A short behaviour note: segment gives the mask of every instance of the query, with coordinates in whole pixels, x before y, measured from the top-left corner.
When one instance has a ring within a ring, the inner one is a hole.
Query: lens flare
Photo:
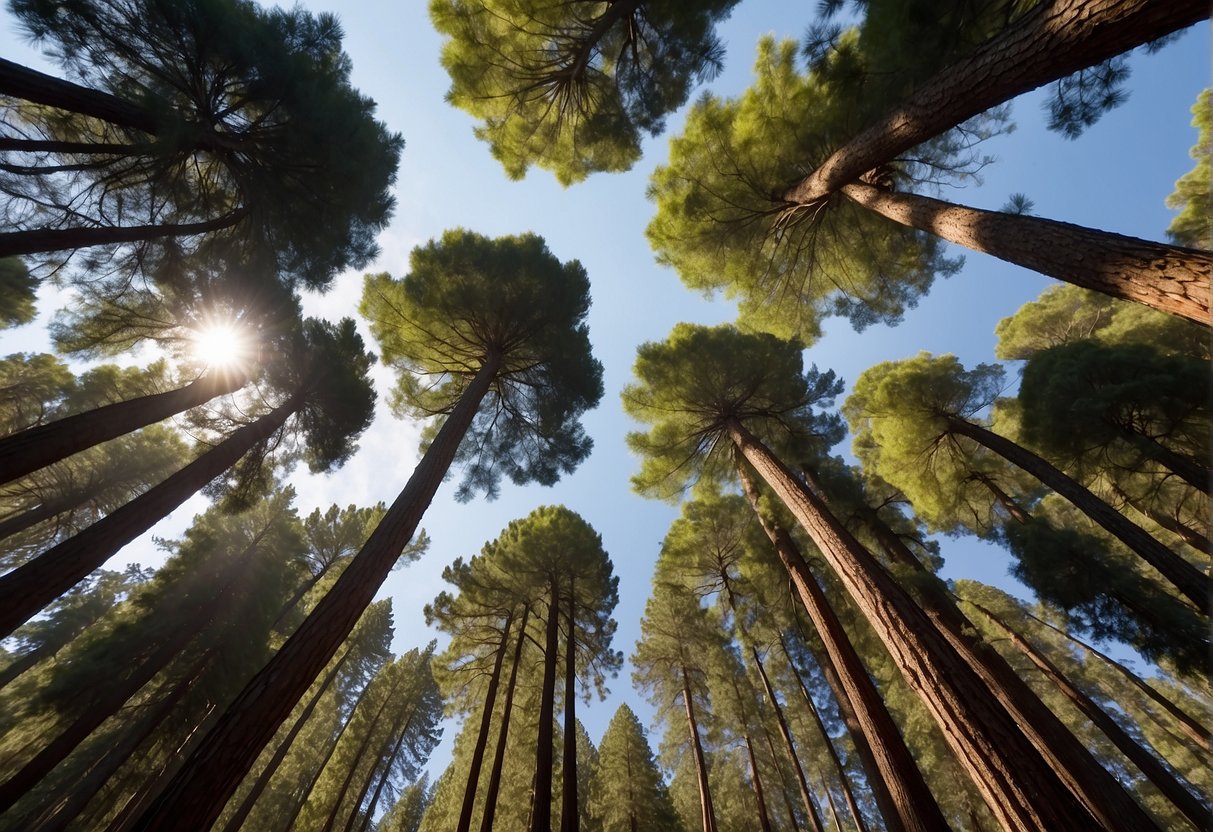
[[[238,327],[230,323],[210,323],[195,331],[192,338],[192,352],[194,357],[210,368],[221,369],[236,368],[244,359],[248,350],[247,338]]]

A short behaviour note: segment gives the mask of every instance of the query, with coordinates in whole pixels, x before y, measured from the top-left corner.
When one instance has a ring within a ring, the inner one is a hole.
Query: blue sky
[[[379,102],[378,117],[405,136],[394,221],[381,237],[382,256],[367,270],[405,274],[409,249],[457,225],[491,236],[533,231],[545,237],[556,257],[581,260],[592,281],[591,341],[605,368],[606,396],[584,423],[595,442],[594,454],[578,471],[553,488],[504,486],[499,500],[456,504],[453,481],[445,484],[423,522],[434,542],[425,559],[392,574],[381,593],[394,597],[398,650],[429,641],[420,608],[441,589],[440,570],[457,556],[473,554],[509,522],[544,504],[564,503],[599,530],[620,578],[617,648],[629,654],[639,634],[639,622],[659,544],[678,509],[634,496],[627,482],[636,465],[622,439],[631,426],[619,407],[619,389],[628,382],[637,344],[664,338],[677,321],[716,323],[734,318],[732,305],[687,291],[672,271],[657,265],[642,233],[654,210],[644,195],[650,171],[665,158],[667,137],[680,131],[683,113],[670,117],[666,136],[646,141],[644,159],[628,174],[600,175],[566,190],[541,169],[512,182],[473,134],[471,119],[442,100],[449,83],[438,62],[440,42],[420,1],[401,3],[303,4],[315,10],[337,10],[343,22],[355,86]],[[943,192],[944,199],[998,209],[1014,191],[1028,194],[1038,215],[1151,239],[1162,239],[1171,214],[1162,204],[1176,179],[1192,166],[1187,152],[1196,139],[1188,111],[1209,76],[1209,25],[1202,22],[1158,54],[1133,57],[1128,100],[1074,142],[1043,130],[1039,92],[1014,102],[1015,133],[989,141],[985,151],[999,160],[984,171],[984,184]],[[1052,281],[977,253],[969,253],[962,273],[938,285],[897,328],[876,326],[858,335],[843,321],[834,319],[808,359],[850,381],[877,361],[908,357],[922,350],[957,354],[966,365],[993,360],[994,326]],[[375,423],[361,441],[362,449],[343,470],[327,477],[295,476],[301,512],[331,504],[391,502],[417,460],[419,425],[395,419],[382,401]],[[744,0],[719,31],[728,48],[725,72],[707,87],[720,95],[736,95],[750,83],[755,44],[762,34],[800,38],[811,14],[808,4],[771,0]],[[970,538],[944,539],[945,574],[1009,585],[1003,554]],[[596,742],[617,705],[626,700],[644,720],[651,711],[632,687],[626,665],[607,700],[578,710]],[[348,273],[325,296],[307,298],[307,313],[335,319],[356,313],[362,274]],[[0,354],[45,348],[44,320],[63,300],[49,289],[41,297],[39,322],[0,334]],[[157,557],[149,538],[179,533],[204,503],[198,497],[116,558],[116,563]],[[0,55],[22,63],[40,64],[6,18],[0,28]],[[437,773],[448,759],[452,727],[430,766]],[[391,386],[390,374],[376,372],[381,397]]]

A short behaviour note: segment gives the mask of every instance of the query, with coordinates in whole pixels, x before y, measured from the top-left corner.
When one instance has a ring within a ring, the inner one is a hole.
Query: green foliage
[[[1191,157],[1197,161],[1194,168],[1177,180],[1174,191],[1166,198],[1167,207],[1180,212],[1172,221],[1168,229],[1168,235],[1178,244],[1195,248],[1208,249],[1213,248],[1213,231],[1210,227],[1212,211],[1210,171],[1213,166],[1213,90],[1207,89],[1201,92],[1192,108],[1193,117],[1192,124],[1199,131],[1197,144],[1191,149]]]
[[[26,324],[33,320],[36,314],[35,301],[40,281],[32,275],[23,260],[16,257],[0,258],[0,329]]]
[[[7,435],[51,420],[59,404],[75,384],[74,376],[65,364],[53,355],[42,353],[14,353],[0,360],[0,435]]]
[[[796,44],[766,39],[759,44],[755,84],[736,100],[723,100],[705,94],[690,112],[683,135],[671,140],[669,162],[655,171],[648,191],[658,210],[646,233],[661,262],[673,266],[689,287],[707,292],[723,289],[727,297],[740,299],[741,324],[810,343],[821,335],[821,320],[828,315],[846,315],[858,329],[878,321],[893,323],[927,291],[936,274],[952,274],[960,262],[946,259],[939,239],[899,226],[840,197],[823,204],[790,210],[776,194],[803,176],[846,138],[853,127],[848,99],[815,73],[800,73],[795,64]],[[932,164],[947,165],[950,153],[924,148],[921,162],[887,171],[900,181],[921,176]]]
[[[544,0],[493,0],[487,3],[464,0],[431,0],[430,13],[436,29],[450,39],[443,46],[442,63],[453,81],[446,99],[482,122],[475,130],[512,178],[521,178],[532,163],[553,172],[564,186],[581,180],[593,172],[627,170],[640,156],[642,134],[660,134],[666,116],[685,102],[695,82],[714,76],[720,69],[723,48],[713,34],[714,23],[727,16],[738,0],[713,0],[695,5],[664,0],[633,0],[595,5]]]
[[[68,124],[86,140],[127,144],[130,150],[85,167],[63,189],[73,217],[87,216],[100,226],[192,222],[231,216],[239,220],[221,235],[271,255],[277,277],[321,289],[341,270],[362,266],[376,254],[375,235],[387,224],[394,202],[389,193],[403,141],[373,118],[375,104],[350,86],[351,61],[341,50],[342,32],[335,16],[296,9],[263,9],[246,0],[198,0],[168,5],[146,0],[106,0],[102,2],[15,0],[9,5],[28,35],[61,64],[75,81],[116,95],[139,112],[150,134],[90,119]],[[62,116],[28,128],[57,139],[63,132]],[[66,225],[63,204],[51,199],[43,224]],[[160,255],[169,262],[179,257],[182,246],[170,241]],[[92,187],[110,181],[121,183],[117,188]]]
[[[661,773],[651,750],[643,727],[633,711],[625,703],[617,709],[600,742],[597,764],[594,768],[587,802],[590,814],[601,824],[602,832],[629,832],[633,829],[643,829],[655,832],[678,832],[680,826]]]
[[[465,469],[458,497],[468,500],[478,490],[495,497],[503,474],[519,485],[532,480],[549,486],[585,459],[593,444],[578,422],[583,412],[597,405],[602,393],[602,366],[591,354],[586,319],[590,303],[588,278],[576,260],[563,264],[549,252],[542,238],[533,234],[493,239],[456,229],[411,252],[409,275],[398,281],[384,274],[367,277],[361,308],[380,346],[383,361],[399,373],[391,401],[396,413],[420,418],[449,414],[479,369],[489,360],[501,362],[490,391],[459,448],[455,461]]]
[[[628,434],[628,446],[642,457],[641,471],[633,477],[633,488],[644,494],[676,502],[690,483],[731,480],[735,466],[726,433],[730,420],[743,421],[748,429],[771,445],[801,448],[835,444],[841,437],[837,417],[815,413],[813,407],[829,407],[842,386],[831,371],[804,370],[800,346],[763,333],[746,334],[729,325],[709,327],[679,323],[664,342],[649,342],[639,346],[634,371],[638,383],[626,386],[621,395],[626,414],[650,427],[647,433],[635,432]]]

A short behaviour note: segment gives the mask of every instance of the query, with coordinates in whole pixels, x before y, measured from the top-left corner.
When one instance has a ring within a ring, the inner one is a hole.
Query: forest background
[[[441,39],[430,23],[423,2],[399,4],[361,2],[336,10],[319,3],[302,4],[311,11],[339,11],[345,33],[344,48],[353,60],[352,85],[378,103],[377,117],[406,138],[396,188],[396,217],[379,238],[381,257],[367,269],[341,275],[327,294],[305,296],[304,313],[333,320],[356,315],[364,271],[405,275],[409,250],[457,226],[492,237],[534,230],[560,260],[579,259],[590,276],[593,304],[588,321],[595,354],[605,367],[603,404],[584,419],[595,446],[591,457],[553,489],[505,484],[497,501],[455,502],[454,483],[445,484],[423,522],[433,541],[429,555],[391,575],[377,596],[393,598],[397,654],[437,635],[425,626],[421,608],[444,587],[440,573],[455,557],[472,555],[508,523],[542,504],[562,503],[582,515],[600,532],[620,578],[615,647],[629,654],[636,640],[659,546],[678,509],[633,495],[628,481],[638,465],[624,445],[624,434],[635,427],[621,412],[618,392],[629,382],[637,344],[664,339],[676,321],[712,324],[735,319],[735,306],[721,298],[707,299],[683,287],[672,270],[657,266],[643,234],[655,208],[644,196],[649,174],[666,159],[668,137],[680,133],[686,108],[669,117],[665,135],[644,141],[644,159],[626,174],[599,174],[566,190],[544,171],[533,169],[523,181],[511,181],[472,132],[472,119],[442,100],[450,81],[439,63]],[[997,159],[981,172],[982,183],[945,191],[944,198],[997,210],[1016,192],[1029,196],[1038,215],[1149,239],[1160,239],[1173,214],[1163,204],[1176,179],[1192,167],[1188,151],[1195,140],[1189,108],[1209,78],[1210,25],[1193,26],[1157,54],[1133,53],[1127,100],[1073,142],[1045,129],[1041,90],[1013,102],[1014,132],[986,141],[980,151]],[[828,319],[825,335],[809,352],[806,361],[834,370],[849,383],[873,363],[910,357],[918,352],[955,353],[966,366],[994,360],[994,326],[1053,282],[1034,273],[970,252],[960,274],[938,283],[897,328],[876,324],[859,334],[843,318]],[[335,503],[365,506],[392,499],[416,463],[421,424],[392,417],[385,403],[392,373],[378,366],[373,372],[381,399],[373,426],[360,438],[361,449],[339,472],[322,477],[299,470],[293,477],[301,513]],[[752,82],[755,46],[762,35],[799,39],[814,13],[809,4],[772,0],[745,0],[717,31],[727,48],[724,72],[703,87],[722,97],[738,95]],[[1006,572],[1008,558],[999,548],[968,537],[941,540],[944,578],[973,578],[1030,597]],[[154,566],[164,559],[152,538],[177,538],[207,501],[198,495],[113,559],[110,569],[135,561]],[[37,320],[0,336],[0,354],[49,350],[46,322],[69,298],[48,284],[39,292]],[[578,711],[595,743],[618,705],[626,701],[646,721],[652,709],[632,687],[627,663],[604,701]],[[0,28],[0,56],[53,73],[55,69],[21,40],[10,19]],[[453,725],[427,766],[435,776],[448,765]],[[125,355],[118,363],[147,364],[151,353]],[[849,454],[849,439],[836,450]]]

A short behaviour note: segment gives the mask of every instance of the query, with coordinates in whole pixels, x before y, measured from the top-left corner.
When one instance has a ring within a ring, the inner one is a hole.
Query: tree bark
[[[88,247],[150,241],[165,237],[193,236],[233,227],[248,215],[248,208],[241,207],[219,217],[197,222],[177,224],[154,224],[135,226],[110,226],[55,228],[41,228],[0,233],[0,257],[20,256],[57,251],[70,251]]]
[[[237,832],[244,823],[256,802],[265,791],[277,770],[287,755],[292,744],[304,727],[322,698],[336,678],[341,668],[353,651],[348,651],[336,662],[291,728],[282,740],[232,817],[224,828],[224,832]]]
[[[1205,806],[1148,750],[1135,740],[1104,710],[1083,691],[1076,686],[1056,665],[992,611],[980,604],[970,600],[971,604],[1005,633],[1014,648],[1029,659],[1083,715],[1097,727],[1193,825],[1196,830],[1205,829],[1210,818],[1210,808]]]
[[[247,381],[248,376],[237,372],[210,372],[202,377],[179,389],[120,402],[73,415],[45,424],[35,426],[0,440],[0,484],[12,481],[110,439],[127,434],[241,388]]]
[[[693,748],[700,799],[703,832],[718,832],[707,772],[705,757],[699,734],[696,720],[689,676],[684,665],[681,669],[683,684],[682,691],[690,738]]]
[[[907,681],[936,719],[960,763],[968,772],[993,813],[1007,830],[1108,829],[1157,829],[1142,812],[1141,820],[1118,818],[1115,827],[1096,820],[1076,800],[1002,707],[992,701],[986,687],[934,628],[926,614],[881,568],[874,558],[836,520],[821,501],[737,420],[730,418],[724,426],[736,448],[759,473],[805,529],[886,646]]]
[[[787,812],[792,832],[800,832],[800,828],[792,801],[788,794],[787,782],[781,767],[775,762],[775,769],[780,782],[780,794]],[[778,755],[769,731],[766,726],[762,725],[764,739],[772,760],[777,761]]]
[[[1015,23],[964,58],[935,74],[898,106],[843,145],[805,178],[781,195],[784,201],[806,204],[820,201],[867,172],[896,159],[902,152],[1019,95],[1208,18],[1208,4],[1202,0],[1170,0],[1164,4],[1147,0],[1055,0],[1038,4]]]
[[[1167,447],[1156,439],[1133,430],[1122,428],[1128,441],[1141,450],[1143,454],[1157,462],[1195,488],[1208,496],[1210,492],[1210,471],[1199,464]]]
[[[551,832],[551,814],[554,741],[554,704],[557,662],[557,655],[559,648],[559,624],[560,598],[558,577],[553,575],[550,583],[544,654],[544,671],[540,696],[540,704],[536,751],[535,778],[530,828],[531,832]]]
[[[314,610],[265,667],[247,685],[160,799],[150,807],[134,828],[147,832],[193,832],[212,823],[262,748],[348,635],[407,545],[446,474],[464,435],[503,363],[500,356],[489,356],[463,393],[401,493],[363,547]]]
[[[1213,276],[1213,253],[1169,245],[1042,218],[977,209],[913,194],[895,192],[858,182],[842,186],[842,192],[856,203],[895,222],[932,234],[951,242],[1058,279],[1120,299],[1138,303],[1209,326],[1210,322],[1210,281]]]
[[[867,769],[869,783],[890,832],[924,832],[949,828],[897,726],[833,609],[787,530],[772,523],[759,512],[756,492],[747,472],[739,465],[743,484],[752,507],[772,543],[825,647],[828,665],[836,675],[840,690],[834,691],[841,705],[846,700],[859,727],[851,732]],[[872,758],[867,762],[864,752]]]
[[[235,431],[222,442],[155,486],[74,536],[60,543],[39,557],[0,577],[0,638],[5,637],[57,597],[105,563],[108,558],[156,524],[205,485],[233,465],[259,442],[276,432],[303,403],[307,391],[301,387],[283,404],[254,422]]]
[[[946,419],[949,432],[968,437],[1030,474],[1070,502],[1084,514],[1127,546],[1153,567],[1200,610],[1208,614],[1213,583],[1193,565],[1170,550],[1076,481],[1029,450],[981,426],[953,416]]]
[[[392,731],[385,740],[378,753],[373,756],[370,770],[352,805],[350,814],[342,832],[353,832],[355,823],[359,820],[360,809],[376,777],[381,760],[385,764],[383,776],[380,780],[380,788],[390,775],[391,768],[407,734],[417,710],[415,703],[410,709],[402,727],[396,729],[397,722],[392,725]],[[362,815],[363,825],[370,821],[369,814]],[[388,752],[388,745],[392,745],[392,751]],[[331,826],[324,831],[330,832]]]
[[[565,660],[565,702],[562,774],[562,800],[560,828],[561,832],[579,832],[576,727],[575,657],[576,652],[575,629],[575,577],[571,575],[569,585],[569,606],[567,618],[568,629]]]
[[[162,129],[162,125],[144,108],[116,96],[42,73],[0,57],[0,94],[95,118],[117,126],[134,129],[154,135]]]
[[[743,733],[751,774],[752,786],[756,802],[760,828],[765,832],[772,832],[768,809],[766,803],[764,790],[751,737],[748,729]]]
[[[502,775],[514,694],[522,652],[526,637],[526,627],[529,615],[529,605],[524,605],[519,634],[514,651],[510,674],[507,684],[506,696],[503,705],[503,712],[494,755],[494,760],[486,793],[481,828],[481,832],[492,832],[496,806]]]
[[[1148,504],[1144,505],[1127,494],[1114,482],[1111,487],[1116,496],[1129,506],[1164,529],[1173,533],[1190,546],[1207,555],[1213,547],[1209,537],[1199,530],[1191,527],[1180,521],[1178,517],[1172,516],[1152,508]]]
[[[473,815],[480,771],[487,746],[492,716],[505,655],[508,649],[510,629],[514,614],[512,610],[507,616],[503,627],[501,639],[496,653],[488,687],[476,745],[471,759],[461,812],[457,827],[457,832],[469,832]]]
[[[821,823],[816,806],[813,801],[804,771],[795,748],[791,732],[781,706],[775,697],[775,693],[756,647],[751,644],[751,652],[762,682],[767,698],[771,702],[785,747],[793,766],[801,796],[806,812],[820,828]]]
[[[359,832],[366,832],[377,808],[385,786],[390,778],[392,768],[395,764],[408,732],[416,707],[399,733],[392,750],[385,760],[383,773],[378,779],[377,785],[366,810],[363,814],[362,821],[359,827]],[[347,825],[347,832],[353,832],[352,825],[354,815],[351,815],[351,823]]]
[[[368,725],[364,736],[361,740],[350,762],[348,769],[325,821],[321,828],[322,832],[329,832],[333,829],[343,803],[357,771],[359,765],[369,747],[384,711],[392,700],[399,685],[394,683],[390,689],[385,691],[382,699]],[[351,723],[357,714],[351,713],[350,719]],[[357,812],[357,803],[351,811]],[[375,767],[372,763],[372,774]]]

